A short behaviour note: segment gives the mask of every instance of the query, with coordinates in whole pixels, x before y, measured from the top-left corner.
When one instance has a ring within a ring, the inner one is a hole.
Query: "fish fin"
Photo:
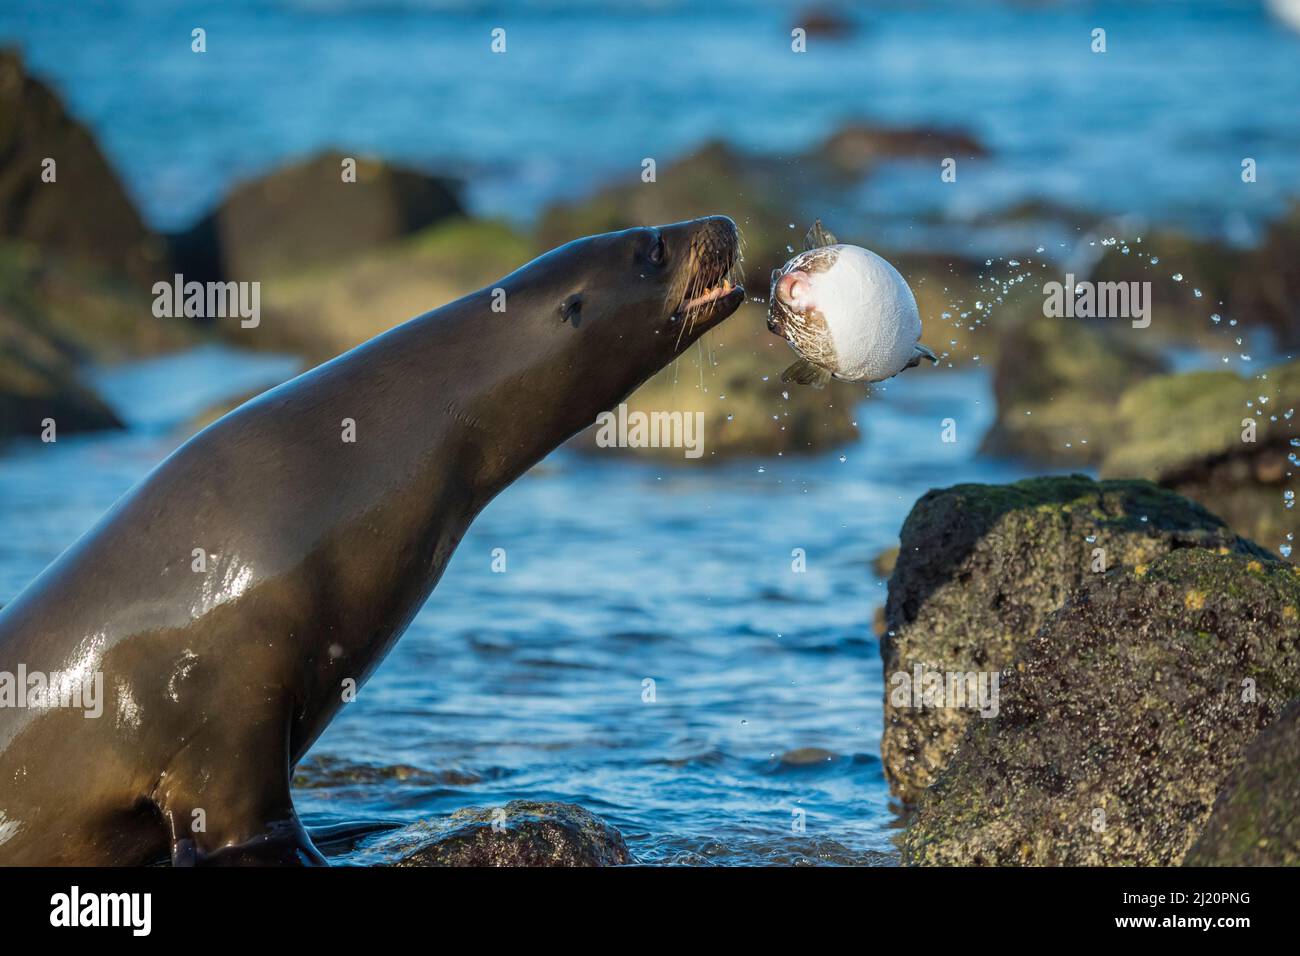
[[[917,343],[915,346],[916,353],[907,364],[904,368],[910,368],[918,366],[922,359],[927,359],[933,364],[937,364],[938,358],[933,351],[923,344]]]
[[[805,249],[809,250],[838,244],[836,237],[825,228],[820,219],[817,219],[807,233],[805,237]]]
[[[810,385],[818,390],[823,388],[831,381],[831,372],[801,357],[782,372],[781,380],[785,383],[793,382],[805,385]]]

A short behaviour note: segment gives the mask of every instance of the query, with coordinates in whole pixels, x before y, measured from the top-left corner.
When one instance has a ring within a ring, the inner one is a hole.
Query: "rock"
[[[803,197],[806,185],[787,164],[745,153],[717,140],[678,160],[657,169],[654,183],[642,183],[638,174],[599,191],[593,196],[576,202],[552,206],[542,216],[538,229],[538,244],[545,249],[588,235],[638,226],[660,224],[696,218],[705,214],[728,214],[739,226],[744,240],[744,272],[746,288],[751,295],[767,296],[771,271],[791,257],[785,246],[801,249],[806,226],[793,230],[789,227],[803,218],[796,213],[794,196]]]
[[[173,238],[177,265],[188,280],[261,280],[293,270],[346,260],[462,212],[457,184],[448,179],[350,154],[356,161],[356,182],[342,181],[344,153],[325,152],[235,187],[219,206],[187,233]]]
[[[872,562],[872,569],[876,576],[883,579],[888,579],[896,566],[900,551],[899,547],[890,547],[879,553]]]
[[[802,28],[807,35],[839,40],[849,37],[855,30],[855,24],[838,9],[827,6],[815,6],[804,9],[797,14],[791,28]]]
[[[516,800],[501,808],[469,808],[458,811],[444,822],[420,822],[384,836],[367,849],[370,854],[397,860],[389,865],[404,867],[429,866],[562,866],[575,867],[624,865],[633,861],[621,834],[588,811],[574,804]],[[493,827],[494,815],[502,811],[498,830]]]
[[[1300,360],[1267,369],[1256,377],[1244,378],[1226,370],[1155,376],[1127,388],[1114,406],[1114,420],[1101,469],[1105,476],[1139,476],[1149,478],[1208,505],[1238,529],[1267,544],[1284,545],[1290,533],[1294,542],[1300,529],[1300,513],[1284,506],[1283,493],[1291,487],[1295,467],[1288,458],[1300,450],[1300,419],[1293,410],[1300,408]],[[1246,419],[1254,422],[1255,442],[1243,441]]]
[[[1224,330],[1210,320],[1211,313],[1231,312],[1230,291],[1235,276],[1244,264],[1245,253],[1214,241],[1206,241],[1166,230],[1145,233],[1140,244],[1131,236],[1128,242],[1102,247],[1101,255],[1088,274],[1075,277],[1096,282],[1150,282],[1151,325],[1138,331],[1144,338],[1222,346]],[[1127,325],[1123,318],[1101,320]]]
[[[1247,748],[1239,765],[1232,771],[1219,795],[1202,835],[1183,860],[1185,866],[1300,866],[1300,737],[1300,700],[1288,707],[1277,721],[1264,729]]]
[[[1123,331],[1079,320],[1038,316],[1021,321],[1003,333],[992,375],[998,415],[979,448],[985,454],[1029,458],[1045,464],[1076,467],[1097,465],[1103,458],[1116,428],[1116,397],[1134,382],[1161,370],[1160,360],[1138,348]]]
[[[902,528],[900,553],[890,581],[886,606],[887,632],[882,642],[885,682],[883,763],[893,791],[906,802],[915,801],[946,765],[970,723],[985,724],[972,709],[911,706],[911,698],[894,703],[893,693],[918,664],[926,671],[993,673],[1007,666],[1075,587],[1098,576],[1096,548],[1104,551],[1104,568],[1145,564],[1176,548],[1221,550],[1268,559],[1268,552],[1235,534],[1203,507],[1145,481],[1097,481],[1077,475],[1031,479],[1008,485],[962,485],[929,492],[916,503]]]
[[[813,155],[840,173],[860,175],[868,171],[881,161],[892,159],[932,159],[937,162],[945,158],[977,158],[987,156],[988,152],[982,143],[964,131],[917,127],[883,127],[861,122],[854,122],[842,126],[816,149]]]
[[[20,54],[13,50],[0,50],[0,239],[19,239],[39,244],[44,253],[55,253],[146,284],[167,271],[166,245],[145,226],[121,184],[103,156],[89,131],[67,113],[59,98],[45,83],[26,74]],[[46,158],[55,160],[55,182],[44,182],[42,178]]]
[[[780,383],[780,373],[795,357],[786,344],[766,331],[760,305],[751,303],[706,337],[704,348],[691,350],[645,383],[627,400],[628,413],[702,413],[703,438],[698,459],[687,459],[682,447],[644,448],[600,447],[597,442],[598,429],[592,426],[574,439],[574,448],[595,455],[632,455],[667,462],[717,462],[740,457],[811,453],[848,445],[857,440],[856,405],[868,396],[867,387],[835,382],[823,390]]]
[[[0,440],[21,436],[40,436],[44,430],[45,419],[54,419],[58,436],[80,432],[121,428],[123,424],[118,417],[97,394],[79,381],[76,370],[70,361],[41,339],[12,321],[0,304]]]
[[[75,363],[106,363],[153,355],[190,346],[200,341],[200,331],[184,319],[162,319],[152,316],[153,294],[143,286],[65,261],[56,261],[34,243],[4,242],[0,244],[0,305],[8,323],[22,326],[26,335],[44,340],[52,351]]]
[[[1078,590],[1002,673],[999,715],[974,722],[942,775],[923,795],[901,843],[905,862],[915,864],[984,865],[1173,865],[1179,863],[1203,830],[1217,795],[1258,731],[1276,720],[1286,704],[1300,694],[1300,574],[1281,562],[1183,547],[1152,563],[1118,569]]]
[[[1283,348],[1294,348],[1300,344],[1300,201],[1292,204],[1288,214],[1272,224],[1258,248],[1246,254],[1240,268],[1235,272],[1230,289],[1230,302],[1234,311],[1246,323],[1259,322],[1275,331]]]
[[[269,277],[261,286],[261,324],[255,329],[243,329],[236,317],[219,324],[222,335],[234,344],[251,348],[294,351],[318,362],[331,358],[402,322],[454,300],[518,268],[537,254],[531,242],[501,222],[452,218],[399,241],[357,254],[345,262],[310,267]]]

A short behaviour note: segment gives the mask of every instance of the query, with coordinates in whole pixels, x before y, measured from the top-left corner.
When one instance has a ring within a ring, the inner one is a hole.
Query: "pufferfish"
[[[818,219],[805,237],[805,250],[773,272],[767,328],[785,339],[801,357],[782,372],[782,380],[822,388],[833,378],[854,382],[875,382],[885,380],[925,359],[937,364],[937,355],[919,342],[922,326],[915,299],[905,280],[887,260],[864,248],[839,243]]]

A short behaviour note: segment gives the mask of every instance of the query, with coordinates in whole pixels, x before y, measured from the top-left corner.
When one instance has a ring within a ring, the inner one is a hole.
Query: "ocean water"
[[[663,164],[714,137],[783,157],[795,157],[851,118],[891,124],[960,126],[988,143],[990,160],[960,165],[957,183],[943,184],[930,164],[894,163],[824,213],[882,244],[1005,250],[1031,237],[979,225],[980,214],[1036,198],[1144,221],[1169,222],[1247,243],[1296,191],[1300,176],[1300,36],[1258,0],[1101,0],[1031,4],[985,0],[888,0],[871,4],[834,4],[857,24],[844,41],[812,36],[805,55],[790,52],[790,30],[807,4],[672,0],[224,0],[214,3],[120,0],[71,6],[61,0],[11,0],[0,6],[0,42],[15,43],[91,127],[152,222],[165,229],[183,228],[219,199],[231,183],[318,148],[338,145],[464,176],[476,210],[526,221],[557,197],[582,195],[598,182],[637,175],[647,155]],[[190,30],[207,29],[208,53],[190,52]],[[1242,157],[1258,160],[1258,182],[1239,180]],[[490,53],[491,30],[506,29],[506,54]],[[1089,50],[1094,28],[1107,30],[1107,53]]]
[[[935,369],[894,380],[865,398],[857,414],[863,437],[851,446],[810,457],[753,459],[718,465],[654,464],[560,450],[499,496],[471,527],[431,599],[381,668],[332,724],[299,769],[294,800],[310,826],[366,821],[410,822],[521,798],[576,801],[619,827],[637,858],[645,863],[877,863],[892,860],[893,817],[879,759],[883,682],[872,616],[886,594],[869,563],[891,545],[913,501],[927,489],[966,480],[1003,481],[1022,476],[1013,466],[973,457],[994,410],[984,372]],[[0,602],[6,602],[182,439],[188,419],[211,402],[291,375],[297,360],[211,348],[101,371],[96,384],[131,426],[124,432],[14,443],[0,463]],[[940,442],[941,420],[960,421],[957,444]],[[506,550],[507,572],[490,570],[494,548]],[[806,552],[806,573],[791,570],[796,547]],[[806,831],[792,832],[794,811],[803,810]],[[654,702],[642,701],[645,679],[654,680]],[[364,847],[335,861],[364,858]],[[683,358],[683,376],[700,374]]]
[[[859,27],[848,42],[812,37],[809,55],[788,51],[797,5],[731,2],[515,3],[420,0],[236,0],[206,5],[134,0],[87,4],[14,0],[0,6],[0,42],[14,42],[93,130],[149,219],[161,229],[184,228],[236,181],[315,149],[341,145],[464,176],[474,209],[527,222],[548,203],[636,172],[644,155],[667,161],[717,136],[769,154],[796,157],[847,120],[964,127],[990,145],[990,160],[962,165],[957,183],[942,187],[932,168],[894,162],[820,213],[888,244],[984,250],[1012,244],[1059,246],[1037,226],[1028,237],[984,227],[981,214],[1036,198],[1126,217],[1131,236],[1160,221],[1248,243],[1300,184],[1300,39],[1257,3],[1216,0],[1026,4],[963,0],[845,5]],[[662,465],[560,451],[497,498],[469,531],[430,601],[386,662],[329,729],[300,768],[294,798],[311,826],[366,820],[406,822],[521,798],[577,801],[623,830],[637,859],[650,863],[888,863],[894,822],[879,761],[882,673],[871,618],[886,594],[869,561],[895,540],[912,501],[931,487],[1023,477],[1017,466],[974,456],[994,410],[986,373],[978,367],[910,372],[863,398],[858,443],[809,457],[753,459],[718,465]],[[131,425],[126,432],[9,444],[0,458],[0,602],[6,602],[181,440],[190,417],[222,398],[285,379],[298,360],[209,348],[96,372],[96,385]],[[1091,29],[1108,29],[1108,54],[1087,52]],[[192,27],[208,29],[208,54],[188,51]],[[489,53],[490,30],[507,28],[508,54]],[[1259,182],[1240,183],[1241,157],[1259,161]],[[961,423],[956,445],[939,441],[941,420]],[[506,549],[508,572],[491,573],[492,549]],[[807,573],[791,572],[793,549],[806,551]],[[806,832],[791,832],[795,810],[805,814]],[[655,681],[655,702],[643,702],[644,680]],[[685,357],[683,381],[700,374]]]

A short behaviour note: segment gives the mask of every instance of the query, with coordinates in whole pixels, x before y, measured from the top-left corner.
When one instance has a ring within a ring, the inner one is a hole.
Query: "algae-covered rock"
[[[974,722],[940,778],[924,793],[902,841],[904,861],[915,864],[1171,865],[1179,863],[1201,833],[1218,793],[1260,729],[1272,723],[1300,690],[1300,574],[1281,562],[1183,547],[1150,564],[1119,568],[1079,589],[1002,673],[998,716]]]
[[[256,328],[244,329],[236,317],[220,323],[221,332],[231,343],[250,348],[295,351],[317,361],[331,358],[390,328],[470,293],[523,265],[537,253],[531,242],[501,222],[453,218],[404,239],[369,250],[345,262],[304,268],[271,277],[261,284],[261,322]]]
[[[867,387],[837,382],[823,390],[782,383],[779,374],[794,357],[785,342],[766,332],[759,306],[750,303],[706,337],[699,348],[690,350],[639,388],[626,402],[628,414],[701,414],[702,438],[691,460],[711,462],[741,457],[813,453],[851,444],[857,437],[857,404],[868,396]],[[668,462],[687,460],[683,447],[601,447],[596,426],[576,437],[574,447],[593,454],[633,455]]]
[[[1228,371],[1209,371],[1152,377],[1125,390],[1115,407],[1115,423],[1101,469],[1104,476],[1145,476],[1210,506],[1236,529],[1267,545],[1282,548],[1300,538],[1300,511],[1286,507],[1285,492],[1295,489],[1293,456],[1300,452],[1300,361],[1292,361],[1246,378]]]
[[[944,768],[970,722],[985,723],[974,708],[918,706],[900,689],[920,665],[923,672],[992,674],[1007,666],[1075,587],[1117,566],[1146,564],[1173,550],[1193,547],[1265,557],[1268,553],[1241,538],[1201,506],[1145,481],[1096,481],[1077,475],[1031,479],[1008,485],[962,485],[929,492],[917,502],[903,525],[899,555],[890,580],[886,609],[887,632],[882,641],[885,681],[883,763],[893,791],[906,801],[914,801]]]
[[[577,867],[625,865],[633,860],[620,833],[588,811],[574,804],[517,800],[498,808],[469,808],[458,811],[445,821],[417,823],[382,837],[368,849],[380,857],[396,858],[395,866],[474,866]]]
[[[167,269],[165,244],[146,227],[88,130],[68,114],[58,96],[45,84],[27,74],[19,53],[0,49],[0,238],[36,242],[46,253],[56,253],[145,283]]]
[[[1116,424],[1116,397],[1135,382],[1162,369],[1159,359],[1140,348],[1133,336],[1124,330],[1067,318],[1051,318],[1038,315],[1014,325],[1002,335],[994,372],[994,393],[997,400],[997,418],[982,442],[981,451],[990,454],[1029,458],[1057,466],[1088,466],[1100,463],[1112,441]]]
[[[1300,700],[1288,707],[1277,721],[1263,730],[1247,748],[1238,767],[1229,775],[1200,838],[1182,861],[1186,866],[1300,866]]]
[[[441,220],[462,213],[457,182],[360,155],[329,151],[276,170],[267,175],[241,184],[189,232],[173,238],[177,263],[188,278],[260,280],[289,271],[348,259],[382,244],[412,234]],[[346,158],[355,161],[355,180],[344,179]]]
[[[120,428],[124,425],[110,407],[90,388],[80,381],[76,369],[70,361],[45,342],[8,320],[3,305],[0,305],[0,440],[20,436],[36,436],[47,434],[47,420],[54,423],[54,437],[79,432]]]
[[[1210,319],[1211,314],[1227,311],[1233,315],[1230,291],[1245,262],[1245,253],[1215,241],[1202,239],[1171,231],[1144,232],[1139,243],[1136,236],[1101,247],[1102,253],[1089,275],[1077,277],[1099,283],[1148,283],[1150,310],[1150,327],[1133,331],[1144,338],[1180,341],[1197,340],[1204,344],[1221,341],[1222,331]]]
[[[545,249],[583,236],[639,226],[663,224],[714,214],[728,215],[738,224],[743,238],[744,284],[751,295],[767,295],[771,270],[783,264],[790,256],[787,245],[800,250],[807,225],[792,230],[791,224],[800,220],[795,203],[806,196],[805,186],[787,164],[745,153],[717,140],[680,159],[657,168],[654,182],[642,182],[639,167],[626,178],[584,199],[551,207],[545,212],[538,226],[538,243]]]

